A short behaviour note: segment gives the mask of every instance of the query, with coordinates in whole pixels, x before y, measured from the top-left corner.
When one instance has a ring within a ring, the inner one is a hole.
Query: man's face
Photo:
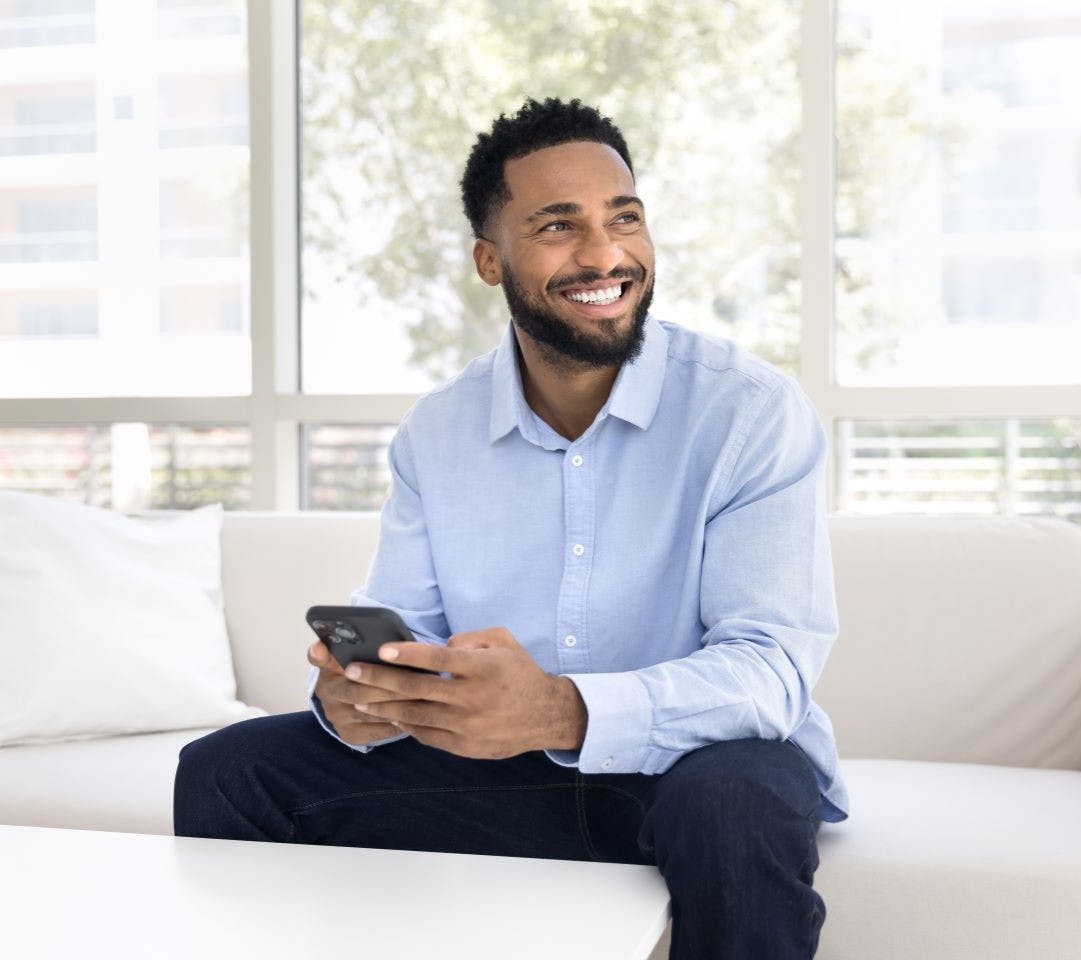
[[[654,251],[630,170],[612,147],[592,142],[576,142],[542,149],[506,164],[505,175],[511,198],[493,218],[489,240],[479,240],[475,252],[479,271],[485,282],[502,284],[512,317],[519,328],[562,358],[595,367],[617,365],[635,358],[641,349],[654,280]]]

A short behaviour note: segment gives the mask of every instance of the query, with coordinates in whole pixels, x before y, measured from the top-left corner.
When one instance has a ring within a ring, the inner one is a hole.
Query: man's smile
[[[578,313],[593,319],[605,319],[617,317],[625,312],[632,298],[631,288],[635,285],[631,280],[619,281],[607,280],[587,286],[574,287],[560,292],[562,299]]]
[[[645,275],[645,269],[623,268],[604,277],[584,277],[580,278],[566,277],[557,278],[548,285],[549,290],[574,307],[576,312],[592,318],[608,318],[618,316],[632,299],[632,289]]]
[[[563,291],[563,295],[568,299],[575,302],[589,304],[605,304],[612,303],[623,295],[630,282],[618,283]]]

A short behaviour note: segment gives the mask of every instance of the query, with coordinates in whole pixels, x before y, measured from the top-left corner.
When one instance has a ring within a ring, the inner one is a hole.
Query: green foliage
[[[411,363],[439,382],[494,345],[506,321],[505,302],[474,275],[469,229],[459,203],[458,182],[472,141],[500,112],[513,113],[526,97],[577,97],[613,117],[629,143],[658,255],[656,315],[728,337],[793,373],[798,365],[800,319],[798,210],[800,103],[798,76],[799,4],[793,0],[685,0],[569,0],[556,4],[519,0],[358,0],[352,3],[301,2],[301,76],[303,240],[307,254],[333,266],[336,277],[351,284],[369,322],[378,322],[378,303],[392,303],[410,309]],[[862,147],[844,158],[837,173],[841,230],[866,235],[888,218],[905,182],[918,175],[924,146],[903,70],[879,71],[856,41],[838,51],[846,95],[839,113],[839,136]],[[838,289],[843,330],[884,325],[881,306],[868,295],[874,272],[850,263]],[[892,173],[884,177],[882,158],[891,157]]]

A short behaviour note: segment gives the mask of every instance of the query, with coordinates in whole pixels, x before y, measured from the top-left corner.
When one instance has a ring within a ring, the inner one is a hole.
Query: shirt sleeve
[[[406,418],[393,437],[388,450],[388,462],[391,476],[390,491],[381,513],[379,540],[366,583],[350,594],[351,606],[379,606],[393,610],[400,616],[418,641],[445,645],[450,633],[444,614],[442,599],[436,580],[423,507],[417,485],[414,463],[410,448]],[[322,706],[314,692],[319,668],[311,667],[308,681],[308,695],[311,708],[321,726],[333,737],[344,743],[326,719]],[[375,747],[402,739],[408,734],[402,734],[364,745],[345,744],[357,752],[366,753]]]
[[[686,657],[623,673],[567,675],[577,685],[588,711],[587,730],[581,751],[547,751],[553,761],[588,772],[661,774],[687,752],[717,741],[745,738],[786,739],[802,724],[811,706],[811,695],[837,634],[837,617],[825,491],[826,437],[817,413],[797,382],[787,378],[768,395],[745,434],[727,479],[712,495],[705,528],[700,600],[702,647]]]

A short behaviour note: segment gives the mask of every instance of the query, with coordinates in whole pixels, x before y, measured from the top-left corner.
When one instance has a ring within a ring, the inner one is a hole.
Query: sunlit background
[[[308,395],[420,394],[496,345],[507,319],[502,297],[475,278],[457,184],[476,132],[529,96],[580,97],[613,117],[628,137],[658,252],[657,316],[736,341],[796,376],[801,375],[800,4],[791,0],[624,2],[300,2],[298,8],[299,390]],[[249,85],[248,23],[244,0],[0,0],[0,398],[236,397],[252,391]],[[912,0],[838,0],[834,54],[836,138],[834,382],[851,388],[1081,385],[1081,9],[1075,0]],[[939,418],[832,419],[834,506],[839,512],[1043,513],[1081,521],[1081,421],[1067,417],[958,417],[945,410]],[[222,502],[234,510],[252,506],[252,431],[247,423],[139,422],[134,399],[130,423],[0,422],[0,485],[129,510]],[[387,494],[386,448],[395,423],[309,422],[297,429],[300,508],[377,509]],[[589,23],[565,44],[567,23]]]

